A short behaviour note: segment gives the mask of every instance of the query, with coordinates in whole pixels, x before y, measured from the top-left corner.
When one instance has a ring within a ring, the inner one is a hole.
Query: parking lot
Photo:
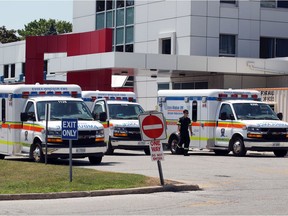
[[[170,179],[199,185],[202,190],[198,191],[174,192],[166,192],[150,194],[138,194],[98,197],[90,197],[50,200],[27,200],[17,201],[17,206],[14,201],[4,201],[0,202],[0,209],[7,215],[15,215],[21,212],[24,214],[36,215],[40,212],[51,212],[48,214],[83,215],[93,214],[110,215],[193,215],[243,215],[247,214],[262,215],[273,215],[288,214],[288,209],[287,205],[288,199],[288,188],[287,179],[288,175],[287,156],[283,158],[276,158],[273,153],[266,152],[262,153],[254,152],[248,152],[247,156],[243,157],[234,157],[233,155],[223,156],[215,156],[213,152],[203,151],[196,151],[190,152],[190,157],[185,157],[181,155],[171,155],[170,151],[165,151],[165,156],[163,161],[161,161],[164,179]],[[132,151],[116,150],[114,155],[104,156],[103,161],[100,165],[90,165],[88,159],[81,159],[73,160],[73,166],[114,172],[137,173],[154,177],[159,177],[157,162],[151,160],[150,156],[145,155],[143,151]],[[59,161],[56,163],[69,165],[69,160]],[[42,205],[38,205],[40,201]]]
[[[165,151],[164,158],[161,162],[164,179],[177,180],[200,185],[201,186],[211,186],[224,181],[249,179],[253,180],[256,176],[258,179],[265,178],[280,178],[288,175],[287,156],[283,158],[276,158],[272,152],[248,152],[246,157],[236,157],[231,154],[227,156],[217,156],[213,153],[206,150],[200,151],[189,151],[190,157],[185,157],[181,155],[172,155],[169,151]],[[156,162],[151,160],[151,156],[147,156],[141,151],[134,151],[116,150],[114,155],[110,156],[104,156],[101,166],[83,166],[101,170],[118,172],[137,173],[150,176],[159,177],[159,174]]]

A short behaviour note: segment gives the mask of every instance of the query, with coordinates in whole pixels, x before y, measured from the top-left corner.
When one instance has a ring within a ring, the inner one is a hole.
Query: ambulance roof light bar
[[[72,92],[66,91],[62,91],[64,92],[58,91],[38,91],[40,92],[34,91],[31,92],[27,91],[23,91],[22,94],[22,98],[28,98],[30,96],[43,96],[47,95],[51,96],[55,95],[60,96],[70,96],[76,98],[78,97],[78,92],[76,91],[70,91]]]
[[[122,97],[106,96],[102,96],[98,97],[98,99],[102,99],[105,98],[107,100],[112,100],[121,101],[136,102],[136,99],[132,97],[128,97],[124,96],[126,97]],[[91,101],[94,102],[97,98],[96,96],[91,96]]]

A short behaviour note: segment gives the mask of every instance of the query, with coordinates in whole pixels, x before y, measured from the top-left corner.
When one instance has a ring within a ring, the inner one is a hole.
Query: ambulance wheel
[[[169,139],[169,143],[170,149],[172,154],[183,154],[184,150],[184,149],[178,146],[179,140],[175,135],[172,139]]]
[[[1,160],[5,158],[5,155],[1,154],[0,153],[0,158]]]
[[[41,143],[37,142],[36,143],[32,145],[31,154],[32,158],[34,161],[35,162],[39,163],[43,163],[45,160],[42,149],[42,147]]]
[[[94,165],[99,165],[101,163],[102,159],[102,157],[96,156],[89,156],[88,158],[90,163]]]
[[[242,139],[243,138],[238,137],[234,137],[231,142],[232,142],[231,145],[233,153],[236,156],[245,156],[247,151],[244,145],[244,143]]]
[[[106,152],[104,153],[107,155],[112,155],[114,152],[114,148],[112,146],[111,141],[109,141]]]
[[[273,152],[276,157],[285,157],[287,154],[287,150],[276,150],[274,151]]]

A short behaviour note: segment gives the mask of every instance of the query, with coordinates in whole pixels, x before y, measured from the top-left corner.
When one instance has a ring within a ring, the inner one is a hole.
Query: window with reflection
[[[121,1],[119,0],[96,0],[96,20],[95,29],[97,30],[105,28],[113,28],[112,48],[114,51],[121,52],[133,52],[134,50],[134,0]]]

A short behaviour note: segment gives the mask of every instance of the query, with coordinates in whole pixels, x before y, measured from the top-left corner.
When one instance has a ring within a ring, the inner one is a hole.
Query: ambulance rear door
[[[201,149],[206,147],[207,143],[208,132],[207,121],[208,112],[207,103],[206,97],[197,97],[199,98],[194,98],[192,102],[192,127],[193,135],[191,141],[192,139],[192,146]]]

